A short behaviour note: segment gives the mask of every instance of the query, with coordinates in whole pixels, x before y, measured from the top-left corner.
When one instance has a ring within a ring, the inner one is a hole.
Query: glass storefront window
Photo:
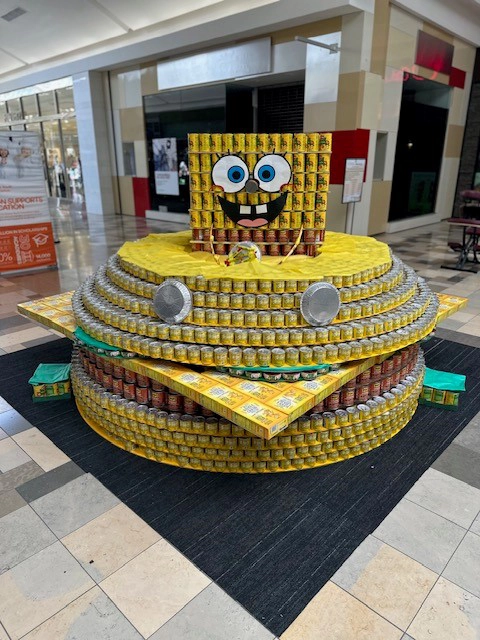
[[[21,97],[21,99],[23,110],[24,119],[38,117],[39,113],[38,112],[38,107],[36,97],[36,95],[32,95],[28,96]]]
[[[83,187],[81,163],[80,159],[76,118],[72,117],[61,121],[61,129],[64,149],[66,170],[71,193],[71,197],[75,200],[83,200]]]
[[[47,121],[42,123],[44,141],[49,185],[52,196],[65,198],[67,195],[65,169],[62,144],[58,121]]]
[[[53,115],[57,113],[57,109],[55,101],[55,96],[53,91],[38,94],[39,103],[40,107],[40,115],[45,116]]]
[[[73,87],[66,87],[56,90],[57,101],[58,105],[58,113],[72,112],[74,111],[73,92]]]
[[[4,122],[6,121],[5,117],[7,113],[6,101],[3,102],[0,102],[0,122]]]

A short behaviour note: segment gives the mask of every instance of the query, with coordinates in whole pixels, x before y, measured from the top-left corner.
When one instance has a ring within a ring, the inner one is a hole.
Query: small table
[[[480,264],[480,262],[477,257],[477,251],[480,251],[480,220],[469,218],[450,218],[446,220],[451,226],[463,227],[462,239],[462,243],[449,243],[450,247],[455,250],[459,250],[458,260],[454,266],[446,265],[441,265],[441,268],[457,270],[477,273],[477,268],[463,268],[466,263]],[[473,259],[468,258],[471,251],[473,255]]]

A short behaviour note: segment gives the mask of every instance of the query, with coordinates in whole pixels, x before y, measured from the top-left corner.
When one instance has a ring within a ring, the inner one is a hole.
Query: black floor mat
[[[373,531],[417,480],[480,409],[478,398],[480,387],[480,350],[444,340],[433,339],[424,346],[429,367],[466,374],[468,391],[462,395],[458,412],[421,406],[408,426],[390,441],[369,453],[345,462],[307,471],[253,476],[218,474],[178,469],[146,460],[119,450],[92,431],[80,418],[73,401],[33,404],[28,379],[39,362],[69,362],[71,341],[59,340],[0,358],[0,394],[87,472],[91,473],[223,588],[275,634],[280,635],[366,536]]]

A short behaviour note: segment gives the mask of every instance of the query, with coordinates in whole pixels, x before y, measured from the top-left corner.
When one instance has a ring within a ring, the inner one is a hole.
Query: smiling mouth
[[[267,203],[255,205],[242,205],[237,203],[231,202],[220,196],[217,196],[223,211],[235,224],[246,227],[253,228],[266,225],[274,220],[280,213],[283,209],[285,205],[288,193],[286,192],[274,200]]]

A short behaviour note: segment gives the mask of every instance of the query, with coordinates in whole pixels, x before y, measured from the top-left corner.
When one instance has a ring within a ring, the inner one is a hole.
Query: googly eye
[[[228,155],[220,158],[215,164],[212,170],[212,179],[214,184],[220,187],[227,193],[234,193],[239,191],[244,188],[249,176],[248,168],[244,161],[239,156],[233,155]]]
[[[291,166],[283,156],[274,154],[268,154],[260,159],[257,163],[254,169],[254,177],[258,182],[261,189],[268,192],[276,192],[280,190],[282,186],[289,183],[291,176]]]

